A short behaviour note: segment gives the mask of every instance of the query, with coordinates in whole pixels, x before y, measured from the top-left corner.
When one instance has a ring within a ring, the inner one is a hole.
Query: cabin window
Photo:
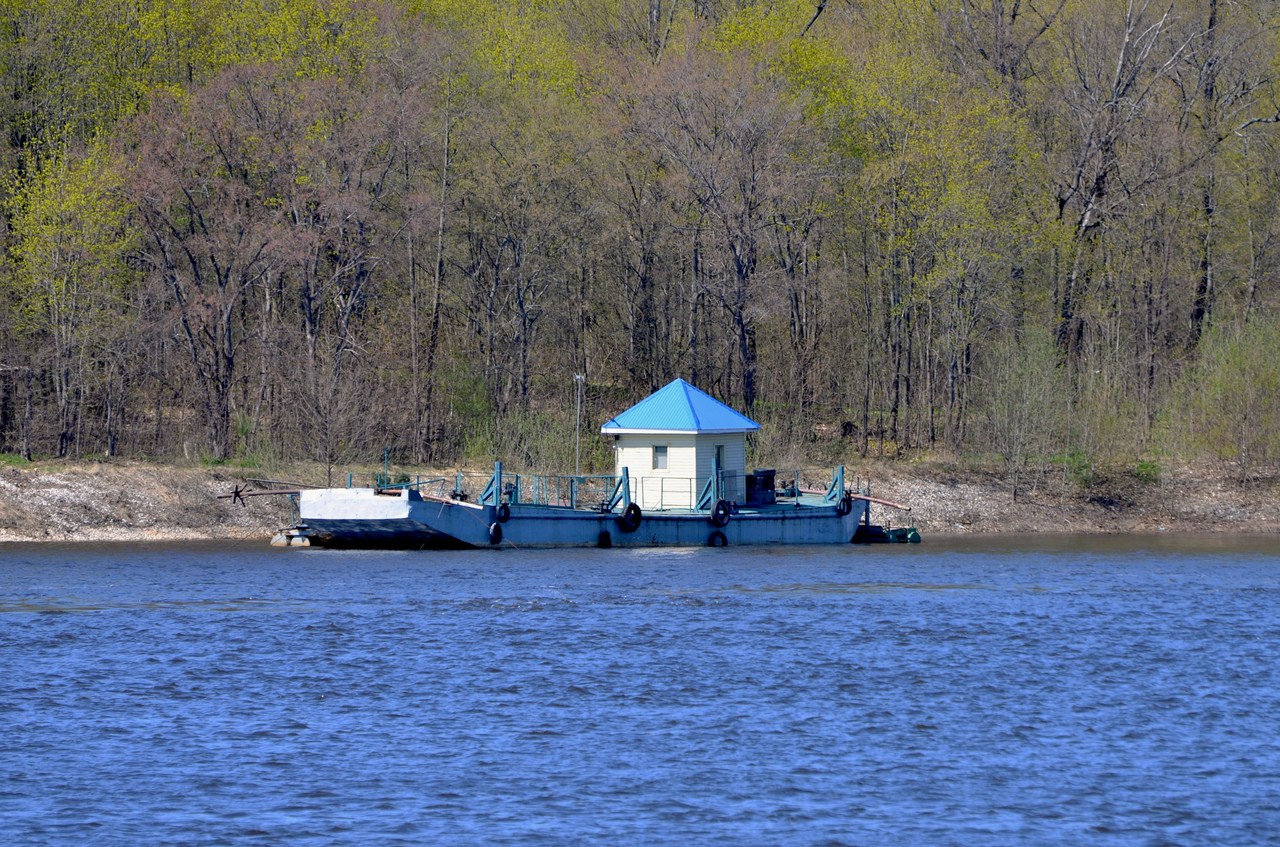
[[[655,470],[668,470],[668,445],[655,445],[653,448],[653,457],[652,468]]]

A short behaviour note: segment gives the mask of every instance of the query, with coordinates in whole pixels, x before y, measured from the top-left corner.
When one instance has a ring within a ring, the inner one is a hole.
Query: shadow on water
[[[0,602],[0,613],[66,614],[107,611],[136,610],[172,610],[189,609],[228,612],[273,610],[280,608],[280,602],[252,598],[208,599],[105,603],[101,602],[79,602],[52,598],[43,600],[21,600],[14,602]]]
[[[1280,533],[1219,533],[1180,533],[1100,534],[1046,533],[999,535],[968,534],[964,535],[932,535],[927,538],[928,550],[933,553],[958,553],[996,555],[1048,554],[1058,556],[1086,555],[1121,556],[1150,554],[1173,555],[1198,555],[1220,553],[1240,555],[1280,556]]]
[[[768,584],[756,586],[733,585],[722,589],[727,592],[739,592],[744,594],[783,595],[795,595],[804,594],[818,596],[853,594],[871,594],[905,590],[933,592],[970,591],[989,590],[991,586],[967,583],[963,584],[894,582],[871,582],[849,583],[822,582],[817,583]]]

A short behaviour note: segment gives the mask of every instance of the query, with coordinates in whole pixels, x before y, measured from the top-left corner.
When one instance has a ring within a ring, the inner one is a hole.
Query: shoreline
[[[1164,472],[1158,480],[1141,481],[1125,476],[1097,479],[1085,490],[1054,477],[1042,477],[1014,500],[1008,481],[996,472],[951,464],[869,463],[853,469],[859,477],[870,479],[874,496],[913,506],[909,513],[873,505],[872,521],[897,526],[915,526],[923,536],[1050,534],[1244,534],[1258,536],[1280,534],[1280,486],[1273,480],[1243,486],[1214,468],[1185,468]],[[263,472],[223,466],[207,467],[165,465],[136,462],[79,462],[46,462],[0,467],[0,542],[79,542],[268,541],[278,530],[293,523],[291,507],[287,497],[254,497],[241,504],[218,498]],[[321,471],[304,467],[287,472],[291,478],[310,478]]]

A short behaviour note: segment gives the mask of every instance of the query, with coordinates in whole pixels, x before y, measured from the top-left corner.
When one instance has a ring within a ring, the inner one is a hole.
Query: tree
[[[1280,347],[1280,320],[1272,318],[1250,322],[1238,330],[1228,326],[1214,329],[1206,336],[1201,364],[1184,383],[1189,434],[1198,448],[1235,465],[1241,482],[1249,482],[1261,468],[1274,469],[1280,461],[1280,361],[1274,354]]]
[[[282,305],[297,310],[301,350],[288,385],[299,410],[298,433],[317,459],[332,465],[366,416],[358,397],[367,396],[366,369],[362,367],[378,298],[378,282],[385,259],[383,248],[394,227],[384,203],[395,170],[397,122],[381,87],[354,86],[337,77],[324,77],[284,88],[282,107],[291,111],[283,125],[306,129],[291,141],[286,178],[278,182],[279,196],[270,199],[283,213],[268,250],[282,288]]]
[[[677,170],[705,229],[710,250],[704,254],[706,290],[723,309],[730,323],[743,406],[749,414],[756,402],[758,361],[757,330],[762,291],[773,270],[765,265],[766,231],[777,222],[772,212],[788,190],[795,190],[804,181],[798,160],[791,157],[801,134],[802,110],[760,64],[742,56],[696,53],[690,43],[681,57],[669,56],[639,93],[644,108],[636,110],[636,123],[665,164]]]
[[[483,101],[478,89],[486,75],[476,71],[465,40],[443,29],[425,31],[412,14],[384,19],[383,51],[372,71],[370,84],[385,91],[390,137],[387,142],[394,152],[395,171],[388,174],[389,187],[383,196],[387,218],[398,223],[398,241],[403,252],[410,381],[412,454],[420,461],[440,459],[444,448],[443,418],[438,407],[439,362],[450,265],[451,219],[465,200],[456,189],[460,130]]]
[[[1223,169],[1223,157],[1245,142],[1248,136],[1280,119],[1280,106],[1276,102],[1276,73],[1265,43],[1274,38],[1274,10],[1207,0],[1204,17],[1188,16],[1187,55],[1174,74],[1180,98],[1179,106],[1194,165],[1200,221],[1198,271],[1189,307],[1189,344],[1194,348],[1209,321],[1225,280],[1233,270],[1226,248],[1231,236],[1222,230],[1234,224],[1230,216],[1220,215],[1219,208],[1230,194],[1231,171]]]
[[[1109,220],[1161,181],[1175,175],[1167,154],[1171,114],[1158,106],[1161,88],[1187,50],[1187,41],[1169,37],[1175,15],[1172,7],[1154,6],[1150,0],[1128,0],[1122,9],[1108,9],[1104,14],[1074,16],[1069,25],[1055,27],[1062,71],[1054,94],[1063,98],[1056,111],[1057,124],[1069,137],[1051,140],[1061,157],[1054,186],[1059,220],[1071,225],[1071,242],[1061,282],[1055,293],[1058,344],[1074,361],[1079,359],[1086,329],[1082,304],[1089,294],[1099,237]]]
[[[929,5],[940,20],[945,37],[963,71],[969,71],[976,85],[985,84],[984,76],[990,74],[998,84],[1004,86],[1015,105],[1024,106],[1026,100],[1024,87],[1035,75],[1040,60],[1036,53],[1047,32],[1055,25],[1067,6],[1067,0],[1053,0],[1043,6],[1018,0],[958,0],[953,3],[941,3],[936,0],[929,0]]]
[[[292,106],[296,93],[287,81],[273,77],[270,66],[230,70],[188,102],[164,97],[139,121],[137,159],[132,185],[145,235],[138,257],[170,307],[170,330],[186,352],[207,433],[207,448],[214,458],[227,459],[232,451],[233,390],[238,377],[241,353],[252,334],[248,312],[252,287],[267,284],[279,261],[275,252],[289,182],[297,173],[291,150],[302,129],[292,124]]]
[[[57,456],[70,455],[80,431],[80,409],[107,374],[103,366],[115,344],[127,336],[128,319],[122,308],[124,290],[131,280],[124,261],[132,240],[126,222],[130,209],[123,195],[123,175],[106,144],[96,144],[81,153],[66,148],[28,165],[28,176],[14,187],[8,210],[18,237],[11,250],[16,263],[11,292],[20,318],[19,329],[41,354],[33,365],[52,387],[57,415]],[[118,393],[107,405],[109,416],[116,411],[121,398]],[[114,439],[108,439],[107,454],[115,453]]]
[[[1050,335],[1046,332],[1026,332],[1019,336],[1008,337],[991,343],[981,357],[981,369],[988,384],[983,398],[987,442],[1004,463],[1008,473],[1013,499],[1017,500],[1026,473],[1035,462],[1044,463],[1066,437],[1067,403],[1066,380]]]

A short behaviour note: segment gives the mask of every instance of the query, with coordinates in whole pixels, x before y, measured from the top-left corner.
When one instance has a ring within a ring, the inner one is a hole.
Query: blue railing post
[[[699,495],[696,505],[696,510],[706,510],[712,508],[714,504],[713,498],[714,490],[714,474],[708,478]]]
[[[844,465],[840,465],[835,468],[832,481],[824,497],[823,503],[835,503],[843,497],[845,492],[844,475],[845,469]]]
[[[479,501],[479,505],[490,505],[497,506],[501,504],[502,481],[502,464],[499,460],[495,465],[494,473],[482,493]]]
[[[629,472],[628,468],[623,467],[619,478],[609,502],[609,510],[612,511],[620,502],[624,509],[629,506],[631,501],[630,494],[630,487]]]
[[[714,508],[715,503],[719,502],[724,497],[722,471],[718,458],[713,456],[711,474],[700,494],[696,506],[698,510]]]

